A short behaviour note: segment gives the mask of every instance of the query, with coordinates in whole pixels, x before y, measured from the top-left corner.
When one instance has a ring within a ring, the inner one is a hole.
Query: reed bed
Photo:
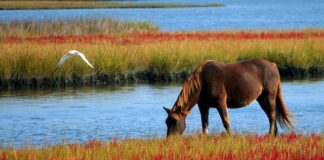
[[[147,4],[123,3],[104,1],[78,1],[74,0],[70,1],[52,1],[48,0],[40,1],[35,0],[27,1],[23,1],[0,1],[0,9],[7,9],[5,10],[14,9],[69,9],[96,8],[172,8],[205,7],[219,7],[224,5],[218,4],[194,5],[192,4],[157,4],[153,3],[151,4]]]
[[[205,60],[213,60],[224,63],[229,63],[252,58],[265,58],[277,64],[283,77],[322,77],[324,74],[324,39],[323,32],[310,32],[277,32],[244,32],[226,33],[214,32],[166,33],[130,33],[118,35],[91,35],[69,36],[58,36],[8,37],[4,38],[0,43],[0,88],[15,88],[28,87],[33,88],[50,87],[61,87],[75,85],[103,85],[115,83],[140,82],[145,81],[158,82],[156,81],[164,82],[184,80],[199,63]],[[56,70],[55,67],[62,55],[72,49],[76,49],[84,53],[89,60],[94,65],[94,69],[89,68],[80,58],[75,57],[66,61],[62,68]],[[220,39],[219,35],[225,36]]]
[[[224,159],[228,160],[265,159],[287,160],[291,159],[298,160],[310,159],[308,160],[322,160],[324,157],[324,136],[315,134],[307,135],[303,135],[294,133],[291,133],[275,137],[265,135],[243,134],[238,134],[231,136],[227,136],[223,134],[216,134],[209,136],[199,135],[195,135],[183,137],[172,137],[167,139],[161,138],[113,140],[102,142],[97,140],[93,140],[83,144],[78,143],[68,144],[62,143],[62,144],[47,146],[39,148],[30,146],[21,148],[0,148],[0,157],[2,160],[13,159],[30,159],[28,160],[45,159],[86,160],[91,159],[101,160],[102,159],[151,159],[157,160],[166,159]]]
[[[108,18],[87,18],[83,17],[84,18],[65,19],[61,19],[39,20],[22,20],[4,21],[0,21],[0,39],[7,37],[13,36],[17,37],[36,36],[46,36],[50,35],[55,36],[84,35],[93,34],[118,34],[128,32],[151,32],[158,31],[158,27],[152,23],[141,21],[124,21],[116,19]]]

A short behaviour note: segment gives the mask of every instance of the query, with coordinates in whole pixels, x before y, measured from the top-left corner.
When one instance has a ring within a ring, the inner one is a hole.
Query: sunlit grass
[[[157,72],[169,72],[190,71],[195,68],[198,63],[204,60],[212,59],[219,62],[228,63],[246,59],[258,57],[267,59],[276,63],[279,67],[283,69],[291,67],[306,69],[312,67],[319,67],[324,64],[324,48],[323,44],[324,40],[320,39],[304,40],[293,40],[227,40],[199,41],[195,40],[158,42],[150,43],[150,42],[139,44],[125,44],[99,43],[95,44],[73,43],[56,44],[50,43],[46,44],[28,43],[30,42],[18,43],[0,44],[0,58],[6,60],[1,64],[3,69],[8,70],[5,73],[6,77],[21,70],[20,68],[24,68],[30,72],[20,71],[31,76],[46,76],[54,74],[54,68],[60,58],[66,50],[75,49],[85,53],[87,57],[95,66],[94,70],[89,69],[84,63],[77,58],[68,60],[60,71],[62,75],[79,74],[75,69],[81,70],[85,73],[102,73],[117,72],[122,73],[143,70],[149,70]]]
[[[74,0],[70,1],[36,1],[30,0],[32,1],[28,1],[22,0],[24,1],[0,1],[0,9],[63,9],[84,8],[177,8],[198,7],[219,7],[224,5],[218,4],[194,5],[195,4],[160,4],[154,3],[150,4],[144,3],[124,3],[105,1],[100,1],[88,0],[78,1]]]
[[[41,159],[85,159],[94,159],[98,160],[103,159],[243,159],[276,159],[280,160],[295,159],[308,159],[319,160],[324,158],[324,139],[323,135],[304,135],[293,133],[282,135],[276,137],[255,135],[253,134],[236,134],[232,136],[228,136],[221,134],[215,134],[210,136],[196,135],[181,137],[172,137],[168,139],[160,138],[138,139],[114,140],[103,142],[93,140],[83,144],[73,143],[75,144],[62,144],[38,148],[36,147],[10,148],[0,148],[0,158],[5,159],[28,159],[32,160]]]

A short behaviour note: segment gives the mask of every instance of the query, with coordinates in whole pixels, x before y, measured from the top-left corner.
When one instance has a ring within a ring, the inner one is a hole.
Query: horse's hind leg
[[[201,115],[202,128],[202,132],[206,134],[208,134],[208,128],[209,118],[208,120],[209,112],[209,107],[205,105],[199,104],[198,104]]]
[[[276,115],[275,104],[276,95],[274,94],[268,93],[264,91],[263,92],[257,99],[258,102],[263,110],[266,114],[269,120],[270,125],[269,134],[273,135],[277,135]]]
[[[231,130],[230,125],[229,114],[228,116],[227,106],[226,102],[222,102],[216,107],[219,113],[222,120],[223,125],[225,128],[228,134],[231,135]]]

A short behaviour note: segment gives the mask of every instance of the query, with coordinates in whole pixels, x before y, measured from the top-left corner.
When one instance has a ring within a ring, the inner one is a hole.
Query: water
[[[51,19],[64,18],[87,17],[112,17],[125,20],[141,20],[153,22],[159,26],[162,31],[177,31],[200,30],[213,30],[236,29],[291,29],[314,28],[324,28],[324,0],[246,0],[242,1],[236,0],[204,0],[200,1],[190,0],[139,0],[131,3],[184,3],[197,4],[220,3],[225,5],[224,7],[208,8],[200,8],[146,9],[77,9],[55,10],[11,10],[13,11],[3,10],[0,11],[0,20],[5,21],[16,19]]]
[[[157,85],[143,84],[135,84],[124,86],[115,86],[95,88],[58,89],[13,91],[14,92],[0,92],[0,145],[7,146],[42,145],[61,143],[64,140],[71,142],[84,142],[93,139],[106,140],[114,138],[125,138],[129,137],[144,138],[150,136],[164,137],[166,133],[166,127],[164,123],[166,114],[162,107],[163,106],[171,107],[176,99],[181,89],[181,84],[161,84]],[[324,123],[323,119],[324,109],[324,80],[318,81],[291,81],[283,83],[283,87],[284,99],[289,109],[298,119],[294,120],[298,128],[294,131],[305,133],[324,133]],[[247,107],[239,109],[230,109],[229,111],[232,129],[236,132],[252,132],[262,134],[268,133],[269,124],[265,114],[255,101]],[[198,107],[194,107],[191,114],[187,119],[187,125],[186,134],[190,134],[195,133],[201,130],[200,116]],[[219,115],[214,108],[210,110],[210,131],[215,133],[224,132]]]

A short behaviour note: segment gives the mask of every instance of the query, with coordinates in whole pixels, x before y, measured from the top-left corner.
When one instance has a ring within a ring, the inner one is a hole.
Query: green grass
[[[196,135],[181,137],[178,136],[167,139],[161,138],[135,139],[117,140],[113,140],[105,142],[101,142],[93,140],[83,144],[73,143],[75,144],[62,144],[47,146],[39,148],[30,146],[21,148],[0,148],[0,158],[13,160],[24,159],[32,160],[45,159],[85,160],[89,160],[94,159],[98,160],[115,159],[152,159],[156,160],[165,159],[223,159],[239,160],[252,159],[266,159],[287,160],[291,159],[298,160],[306,159],[315,160],[320,160],[324,158],[324,136],[315,134],[309,135],[305,135],[290,133],[276,137],[255,135],[256,134],[238,134],[230,136],[216,134],[208,136],[202,135]]]
[[[0,9],[7,9],[5,10],[14,9],[69,9],[96,8],[178,8],[199,7],[219,7],[223,5],[219,4],[211,4],[203,5],[181,4],[142,4],[122,3],[102,1],[0,1]]]

